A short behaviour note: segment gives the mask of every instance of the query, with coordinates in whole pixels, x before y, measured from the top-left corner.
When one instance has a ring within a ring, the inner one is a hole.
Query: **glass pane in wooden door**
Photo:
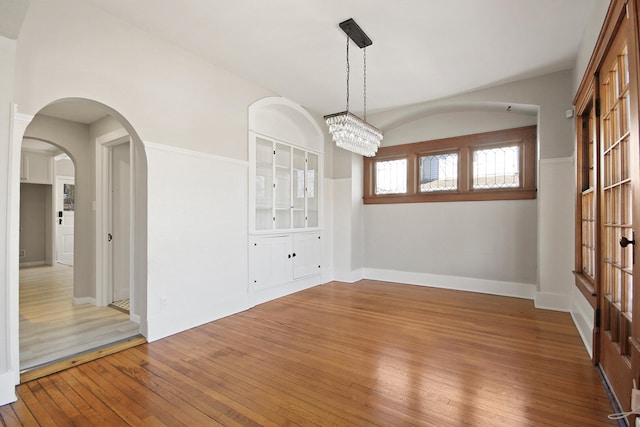
[[[624,239],[633,240],[632,220],[632,185],[630,165],[630,87],[626,38],[623,24],[620,28],[600,71],[600,118],[602,142],[600,152],[602,167],[601,172],[602,194],[601,204],[602,214],[602,255],[601,296],[600,302],[602,327],[601,342],[601,365],[622,405],[626,408],[630,402],[626,402],[631,386],[631,352],[629,339],[632,333],[633,289],[633,245],[624,246]]]
[[[582,147],[582,176],[580,177],[582,186],[580,196],[580,208],[581,232],[580,237],[581,251],[580,258],[581,262],[580,266],[582,274],[595,281],[596,273],[596,191],[594,171],[596,170],[594,158],[595,142],[594,138],[595,132],[595,110],[591,106],[584,117],[582,137],[584,139]]]

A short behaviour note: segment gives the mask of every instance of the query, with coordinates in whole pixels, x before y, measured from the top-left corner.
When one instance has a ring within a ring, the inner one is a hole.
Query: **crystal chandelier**
[[[329,132],[337,146],[342,148],[364,156],[370,157],[374,156],[380,146],[380,142],[383,136],[381,131],[372,125],[366,122],[366,47],[373,43],[353,19],[349,19],[339,24],[347,36],[346,59],[347,92],[346,90],[346,111],[325,116],[326,123],[329,128]],[[349,57],[349,49],[350,39],[363,50],[364,54],[364,121],[349,111],[349,78],[350,74]]]

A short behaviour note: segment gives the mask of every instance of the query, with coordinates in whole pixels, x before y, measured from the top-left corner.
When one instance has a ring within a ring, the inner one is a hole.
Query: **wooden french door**
[[[631,62],[636,60],[635,54],[630,56],[629,20],[627,12],[620,20],[609,47],[604,55],[598,74],[600,141],[599,147],[600,167],[600,247],[601,253],[599,302],[601,331],[600,336],[599,363],[624,410],[629,410],[632,382],[638,370],[638,351],[634,346],[637,342],[639,320],[634,313],[634,254],[634,206],[634,188],[638,183],[637,96],[637,84],[636,67]]]

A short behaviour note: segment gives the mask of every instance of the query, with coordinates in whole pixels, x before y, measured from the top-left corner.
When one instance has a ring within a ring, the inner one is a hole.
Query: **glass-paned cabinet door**
[[[305,168],[306,160],[304,151],[293,147],[293,160],[292,177],[293,181],[292,194],[292,202],[293,228],[306,228],[305,213]]]
[[[300,230],[319,227],[319,184],[321,158],[319,154],[309,152],[301,148],[263,136],[254,135],[251,146],[254,151],[253,160],[255,164],[255,178],[253,192],[253,197],[250,203],[250,208],[255,217],[252,230],[259,232],[294,230]]]
[[[292,174],[291,163],[291,147],[284,144],[276,143],[275,152],[275,229],[287,229],[292,228],[291,214],[292,208],[291,192],[292,182],[291,178]]]
[[[307,217],[307,227],[319,227],[319,196],[318,191],[319,165],[318,154],[307,153],[306,184]]]
[[[256,141],[255,206],[255,226],[256,230],[271,230],[273,226],[273,162],[274,158],[272,141],[263,139],[258,137]]]

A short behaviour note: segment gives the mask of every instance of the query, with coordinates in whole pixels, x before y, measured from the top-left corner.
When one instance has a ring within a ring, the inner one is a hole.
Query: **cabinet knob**
[[[292,256],[295,257],[296,257],[296,253],[293,253]]]

